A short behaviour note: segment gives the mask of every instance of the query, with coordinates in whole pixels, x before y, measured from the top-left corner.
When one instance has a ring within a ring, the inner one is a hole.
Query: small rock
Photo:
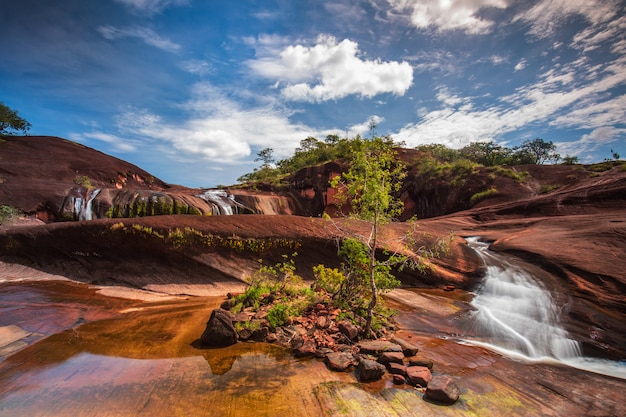
[[[421,366],[429,368],[432,371],[434,364],[434,363],[431,359],[424,357],[410,357],[412,358],[408,358],[408,365],[411,366]]]
[[[393,362],[392,362],[388,364],[387,368],[391,374],[396,375],[406,375],[406,366],[402,364]]]
[[[398,385],[402,385],[406,383],[406,379],[404,375],[394,374],[393,375],[392,380],[394,384]]]
[[[347,352],[331,352],[326,355],[326,362],[329,368],[334,371],[343,372],[347,370],[352,366],[356,365],[356,360],[352,354]]]
[[[460,390],[450,377],[439,375],[433,377],[431,381],[428,383],[425,396],[433,401],[445,404],[452,404],[456,402],[460,395]]]
[[[362,341],[357,345],[361,352],[361,353],[374,355],[378,356],[381,352],[402,352],[402,349],[400,345],[388,341],[380,340],[370,340],[368,341]]]
[[[309,338],[304,338],[302,345],[294,350],[294,356],[299,357],[314,356],[317,348],[315,341]]]
[[[218,308],[212,311],[210,318],[203,333],[200,338],[201,343],[207,346],[222,347],[231,345],[237,343],[238,335],[233,325],[232,315],[229,311]]]
[[[394,337],[393,339],[392,337],[392,342],[397,344],[401,346],[403,354],[407,356],[413,356],[417,354],[419,349],[410,342],[404,339],[396,337]]]
[[[316,323],[316,327],[320,329],[325,329],[329,327],[329,321],[327,316],[323,315],[318,317]]]
[[[279,339],[278,335],[275,333],[269,333],[265,339],[266,342],[270,343],[274,343],[278,341]]]
[[[359,328],[350,321],[348,320],[342,320],[338,325],[339,331],[346,336],[350,340],[355,340],[359,333]]]
[[[269,334],[269,328],[267,327],[262,327],[259,329],[257,329],[252,332],[251,338],[252,340],[261,342],[265,341],[267,337]]]
[[[378,358],[378,362],[383,363],[381,364],[386,365],[390,363],[403,363],[404,359],[404,354],[401,352],[381,352]]]
[[[417,366],[410,366],[406,368],[407,379],[410,385],[426,387],[433,377],[430,371],[427,367]]]
[[[357,367],[356,374],[359,381],[364,382],[374,381],[380,379],[384,374],[386,370],[385,366],[375,361],[367,359],[361,359]]]

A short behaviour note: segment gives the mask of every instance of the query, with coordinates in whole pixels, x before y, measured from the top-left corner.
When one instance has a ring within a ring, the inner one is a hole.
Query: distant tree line
[[[556,151],[556,146],[550,141],[545,141],[540,138],[526,140],[519,146],[510,148],[493,142],[474,142],[460,149],[453,149],[441,144],[420,145],[415,149],[429,154],[443,162],[456,162],[464,160],[484,166],[511,166],[515,165],[555,163],[561,160],[566,164],[574,164],[578,162],[578,158],[568,156],[562,159]],[[323,141],[312,137],[308,137],[300,141],[300,145],[295,151],[293,156],[277,161],[273,158],[273,148],[266,148],[260,151],[255,161],[261,161],[262,165],[250,173],[245,174],[237,180],[241,183],[278,180],[305,167],[335,160],[350,160],[350,151],[352,142],[362,140],[359,135],[355,139],[341,138],[337,135],[328,135]],[[401,144],[395,144],[390,137],[379,138],[390,145],[401,146]]]

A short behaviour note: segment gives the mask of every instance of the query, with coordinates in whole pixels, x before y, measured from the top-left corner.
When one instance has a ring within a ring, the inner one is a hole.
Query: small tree
[[[19,116],[18,112],[12,109],[0,102],[0,134],[5,135],[13,134],[19,132],[26,134],[30,130],[31,124],[27,121]]]
[[[557,161],[560,159],[560,155],[556,151],[556,146],[551,141],[547,142],[540,138],[537,138],[531,141],[527,140],[518,148],[520,153],[531,156],[532,163],[537,164],[543,164],[552,160]]]
[[[407,266],[416,267],[422,265],[397,251],[387,252],[383,259],[377,259],[377,249],[389,242],[383,242],[382,226],[390,222],[403,212],[403,203],[393,195],[399,191],[406,174],[405,166],[396,160],[392,141],[387,138],[374,137],[370,140],[365,140],[358,137],[351,142],[351,156],[349,169],[340,176],[334,178],[330,185],[340,190],[338,197],[342,202],[349,202],[351,209],[350,217],[366,222],[370,226],[365,234],[351,233],[350,237],[343,240],[340,250],[348,264],[343,290],[352,293],[360,293],[353,288],[369,287],[369,301],[365,307],[366,313],[365,336],[369,337],[371,329],[374,311],[379,299],[379,290],[388,290],[397,287],[400,283],[392,274],[392,267],[400,268]]]

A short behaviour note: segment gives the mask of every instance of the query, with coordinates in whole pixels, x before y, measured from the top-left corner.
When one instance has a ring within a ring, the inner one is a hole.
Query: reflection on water
[[[2,386],[10,389],[0,395],[0,416],[18,415],[58,416],[73,415],[151,416],[174,415],[196,416],[205,415],[234,416],[259,415],[287,415],[292,407],[298,410],[310,410],[312,403],[312,387],[302,375],[312,375],[325,372],[324,364],[316,362],[297,362],[278,350],[242,344],[236,348],[237,352],[218,351],[213,361],[220,364],[219,358],[233,360],[231,370],[220,375],[215,374],[203,356],[141,360],[81,353],[61,363],[40,369],[25,369],[12,375],[9,380],[2,378]],[[204,356],[212,357],[210,352]]]
[[[220,303],[220,298],[199,298],[140,304],[125,314],[106,313],[102,318],[77,327],[70,325],[76,312],[86,311],[88,302],[98,305],[97,295],[85,287],[85,298],[78,297],[81,288],[72,287],[74,293],[55,314],[47,313],[45,319],[57,318],[65,329],[13,354],[0,363],[0,416],[158,416],[235,416],[292,415],[294,408],[301,415],[317,416],[322,414],[314,394],[314,385],[324,381],[347,379],[351,376],[330,373],[321,361],[298,361],[286,350],[275,345],[242,343],[223,349],[196,349],[192,345],[202,332],[212,309]],[[23,310],[17,307],[16,293],[4,286],[6,296],[4,301],[0,293],[0,314],[4,323],[13,320],[25,326]],[[36,308],[52,301],[49,293],[42,295],[40,288],[29,294],[26,287],[14,288],[28,300],[22,306],[31,312],[31,322],[37,321]],[[127,300],[117,300],[117,307],[124,310],[130,304]],[[62,319],[67,312],[71,312],[72,320]],[[4,303],[9,295],[16,303]]]

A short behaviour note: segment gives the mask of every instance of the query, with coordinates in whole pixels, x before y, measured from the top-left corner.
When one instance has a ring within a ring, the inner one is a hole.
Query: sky
[[[32,124],[30,135],[51,135],[70,139],[132,163],[167,182],[198,188],[237,184],[237,178],[262,164],[255,160],[260,150],[270,147],[276,160],[291,156],[302,140],[311,136],[323,140],[329,133],[347,137],[371,135],[370,122],[375,122],[375,135],[387,135],[411,148],[423,144],[441,144],[457,149],[473,142],[492,141],[511,148],[538,137],[554,143],[562,156],[576,156],[584,164],[613,158],[611,150],[626,159],[626,0],[61,0],[0,0],[0,100]]]

